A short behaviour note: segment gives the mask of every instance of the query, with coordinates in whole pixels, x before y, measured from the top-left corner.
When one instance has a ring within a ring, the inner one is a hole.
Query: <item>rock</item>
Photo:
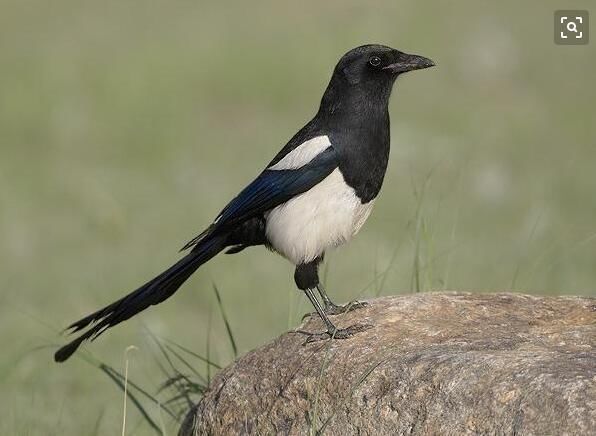
[[[384,435],[409,434],[492,434],[581,435],[596,434],[596,299],[585,297],[541,297],[506,293],[485,295],[466,293],[424,293],[373,299],[366,307],[333,318],[341,328],[356,323],[372,324],[372,328],[349,339],[317,342],[303,345],[306,336],[296,331],[285,333],[270,343],[250,352],[219,373],[202,399],[186,418],[179,435],[275,434]],[[298,330],[318,332],[324,328],[317,316],[311,316]]]

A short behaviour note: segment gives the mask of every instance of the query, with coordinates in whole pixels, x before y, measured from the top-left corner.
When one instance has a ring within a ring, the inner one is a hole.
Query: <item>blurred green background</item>
[[[127,293],[178,259],[177,248],[205,227],[233,195],[255,176],[297,129],[312,117],[337,59],[349,48],[375,41],[432,58],[439,67],[399,78],[391,101],[392,155],[384,187],[372,217],[352,244],[328,255],[326,279],[328,290],[339,302],[362,296],[448,289],[479,291],[513,290],[543,294],[596,295],[596,205],[595,40],[586,46],[556,46],[553,41],[553,10],[577,8],[596,12],[591,2],[403,1],[249,2],[69,1],[49,2],[8,0],[0,5],[0,339],[0,434],[120,434],[123,394],[99,371],[76,357],[62,366],[51,360],[63,326]],[[147,330],[204,353],[209,319],[213,319],[212,358],[225,365],[233,358],[213,297],[212,282],[218,284],[240,352],[244,352],[297,325],[308,304],[294,287],[292,265],[260,248],[235,256],[221,256],[202,268],[173,299],[116,328],[86,348],[98,358],[122,370],[126,346],[133,344],[140,348],[131,354],[130,375],[153,393],[164,378],[153,358],[155,351],[147,342]],[[147,434],[150,430],[131,405],[127,434]],[[163,418],[170,435],[176,425]]]

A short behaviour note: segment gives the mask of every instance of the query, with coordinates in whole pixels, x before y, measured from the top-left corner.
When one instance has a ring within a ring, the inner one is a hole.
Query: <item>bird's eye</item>
[[[381,60],[378,56],[374,56],[369,59],[369,64],[375,67],[379,66],[381,64]]]

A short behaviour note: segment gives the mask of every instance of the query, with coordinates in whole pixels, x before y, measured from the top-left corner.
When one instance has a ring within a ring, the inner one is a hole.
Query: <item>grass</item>
[[[593,45],[565,47],[552,44],[552,13],[561,6],[552,0],[538,3],[460,1],[450,5],[385,1],[374,6],[362,2],[260,3],[176,2],[172,4],[107,1],[99,4],[66,0],[57,3],[6,1],[0,15],[0,223],[0,342],[4,348],[0,362],[0,434],[120,434],[123,398],[103,373],[79,359],[55,366],[50,348],[36,348],[65,341],[57,333],[69,322],[121,296],[175,261],[180,244],[201,230],[238,191],[267,163],[291,134],[311,117],[338,55],[363,42],[380,41],[433,58],[439,67],[400,79],[391,102],[392,152],[383,190],[369,221],[349,247],[328,254],[327,288],[335,301],[350,301],[365,287],[367,296],[448,288],[477,291],[516,290],[541,293],[595,295],[595,141],[593,72],[596,67]],[[83,350],[122,370],[122,352],[135,344],[131,379],[139,386],[160,386],[165,376],[152,357],[159,352],[146,330],[175,343],[221,365],[294,326],[309,307],[293,286],[291,265],[265,250],[252,249],[235,256],[219,256],[199,271],[173,299],[112,330]],[[153,431],[130,402],[126,432],[143,435]],[[168,343],[173,348],[209,381],[217,368]],[[228,321],[234,328],[235,352],[211,288],[214,281],[218,284]],[[574,7],[594,12],[592,2],[578,0]],[[432,169],[432,179],[421,202],[419,192]],[[178,370],[191,371],[166,349]],[[169,415],[161,408],[169,432]]]
[[[211,361],[209,347],[205,357],[169,339],[158,337],[148,330],[147,336],[154,346],[152,357],[154,364],[162,374],[163,382],[158,386],[144,387],[132,380],[132,373],[128,370],[132,359],[131,351],[138,351],[137,347],[133,345],[127,347],[124,353],[124,373],[87,353],[77,353],[76,355],[105,375],[122,393],[123,398],[121,435],[133,434],[127,430],[127,403],[131,402],[140,418],[135,427],[143,426],[159,435],[167,435],[170,428],[174,432],[180,426],[186,414],[198,401],[210,382],[212,367],[218,370],[223,367]],[[230,324],[226,317],[224,307],[217,287],[214,283],[213,289],[217,299],[220,313],[225,325],[231,349],[236,353],[236,345]],[[98,434],[103,413],[97,417],[94,434]],[[206,377],[201,371],[197,370],[199,362],[205,363]],[[164,412],[169,418],[168,424],[163,419]],[[156,404],[157,408],[152,411],[151,406]],[[208,339],[211,333],[207,331]]]
[[[229,321],[226,315],[222,301],[221,296],[217,287],[214,282],[213,287],[215,293],[218,306],[223,320],[225,325],[227,335],[229,339],[233,353],[235,359],[238,355],[238,351],[236,343],[230,325]]]
[[[152,359],[162,376],[163,382],[158,386],[143,387],[129,377],[130,352],[139,350],[135,345],[127,347],[124,354],[125,367],[124,374],[104,362],[86,354],[80,354],[86,362],[98,369],[110,379],[123,394],[122,421],[122,435],[128,434],[126,424],[128,400],[132,403],[146,427],[159,435],[166,435],[170,429],[174,432],[181,425],[186,414],[198,401],[210,383],[212,368],[221,369],[220,365],[210,360],[210,350],[208,346],[205,357],[167,338],[160,338],[148,330],[146,335],[153,345]],[[217,300],[221,318],[224,323],[230,346],[235,356],[237,352],[235,340],[230,324],[225,314],[224,306],[217,286],[213,283],[213,289]],[[198,371],[199,363],[205,363],[205,372]],[[166,425],[163,419],[164,412],[170,419]],[[151,411],[150,405],[158,405],[155,410]],[[211,331],[207,330],[208,345]]]
[[[326,428],[330,424],[337,412],[353,395],[356,391],[366,380],[373,372],[377,368],[384,363],[388,359],[384,358],[385,359],[380,359],[372,364],[366,371],[362,373],[355,384],[351,388],[346,396],[344,397],[333,407],[332,412],[323,422],[321,426],[314,432],[318,435],[324,434]]]

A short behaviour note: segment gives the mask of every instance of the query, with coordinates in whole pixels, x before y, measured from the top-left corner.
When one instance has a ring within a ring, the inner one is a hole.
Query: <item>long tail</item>
[[[106,330],[128,319],[151,306],[162,302],[174,294],[179,288],[198,268],[216,255],[226,247],[226,236],[212,236],[200,242],[193,250],[171,267],[156,277],[128,295],[70,325],[66,330],[71,330],[71,334],[92,325],[90,329],[80,336],[57,351],[54,356],[55,362],[62,362],[68,359],[85,340],[93,340]]]

